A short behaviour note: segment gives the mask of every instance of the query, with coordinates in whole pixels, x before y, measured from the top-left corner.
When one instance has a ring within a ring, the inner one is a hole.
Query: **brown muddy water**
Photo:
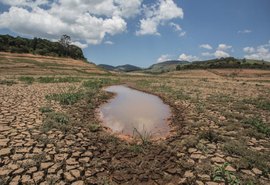
[[[132,136],[136,136],[138,132],[143,135],[147,134],[153,137],[163,137],[169,135],[170,129],[168,122],[171,115],[171,111],[169,106],[163,103],[163,102],[159,97],[136,90],[130,88],[122,85],[118,85],[105,88],[105,91],[117,94],[116,96],[107,103],[102,105],[99,109],[100,116],[104,126],[110,128],[114,133]]]

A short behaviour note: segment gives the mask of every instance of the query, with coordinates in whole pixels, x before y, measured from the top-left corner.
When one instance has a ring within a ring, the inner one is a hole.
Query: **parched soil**
[[[193,71],[193,78],[181,78],[182,73],[174,73],[172,78],[168,76],[130,76],[84,77],[81,82],[67,83],[41,83],[25,84],[9,76],[1,76],[0,94],[0,184],[163,184],[206,184],[210,185],[221,184],[270,184],[270,98],[270,83],[266,80],[257,82],[257,75],[253,82],[249,82],[250,79],[224,77],[208,71],[202,72],[202,77]],[[174,115],[172,119],[173,130],[171,136],[163,140],[153,142],[150,138],[128,142],[122,140],[103,129],[95,115],[96,108],[112,96],[101,90],[102,86],[116,83],[127,83],[138,89],[159,95],[167,103],[171,105]],[[204,74],[212,74],[209,78]],[[14,81],[14,83],[5,83],[8,81]]]

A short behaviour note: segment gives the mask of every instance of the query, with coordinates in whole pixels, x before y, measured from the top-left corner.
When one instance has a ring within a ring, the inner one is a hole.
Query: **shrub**
[[[208,131],[204,131],[200,133],[199,138],[202,139],[208,140],[208,141],[216,143],[219,141],[222,141],[222,139],[217,133],[212,130],[206,130]]]
[[[46,132],[52,129],[58,129],[62,131],[67,132],[70,128],[69,117],[63,113],[51,112],[52,113],[48,113],[41,127],[41,130],[45,132]]]
[[[52,108],[48,107],[42,107],[38,110],[40,110],[40,112],[45,113],[52,112],[54,110]]]
[[[0,80],[0,84],[3,85],[11,86],[18,83],[14,82],[16,81],[10,80]]]
[[[245,120],[244,123],[250,125],[251,125],[257,129],[257,131],[264,134],[268,137],[270,137],[270,127],[263,122],[260,118],[250,118],[252,119]]]
[[[33,77],[26,76],[23,76],[19,77],[19,80],[24,82],[28,84],[32,84],[35,80],[35,78]]]
[[[83,97],[83,94],[81,93],[64,93],[62,94],[57,94],[47,95],[46,98],[50,100],[60,101],[59,102],[61,103],[59,104],[68,105],[72,105],[78,101]]]
[[[58,77],[60,78],[52,77],[39,77],[37,80],[41,83],[63,83],[68,82],[66,83],[80,82],[80,79],[79,78],[71,77]]]

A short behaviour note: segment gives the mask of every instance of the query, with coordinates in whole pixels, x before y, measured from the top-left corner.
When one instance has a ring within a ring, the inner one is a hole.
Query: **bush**
[[[49,107],[42,107],[38,110],[40,110],[40,112],[44,113],[53,112],[53,109]]]
[[[59,104],[68,105],[72,105],[77,102],[81,99],[82,99],[83,95],[82,93],[65,93],[61,94],[57,94],[47,95],[46,98],[50,100],[60,101],[59,102],[61,103]]]
[[[223,140],[217,133],[212,130],[209,130],[201,132],[199,138],[202,139],[208,140],[208,141],[216,143],[219,141],[222,141]]]
[[[3,85],[11,86],[18,83],[14,82],[16,81],[10,80],[0,80],[0,84]]]
[[[263,122],[260,118],[250,118],[252,119],[245,120],[244,123],[250,125],[251,125],[257,129],[257,131],[264,134],[268,137],[270,137],[270,127]]]
[[[34,77],[22,76],[18,78],[20,79],[19,80],[24,82],[28,84],[32,84],[35,80],[35,78]]]
[[[62,131],[66,132],[70,129],[69,118],[69,117],[62,113],[52,112],[51,112],[47,114],[45,119],[41,127],[41,129],[43,132],[47,132],[52,129],[58,129]]]
[[[65,83],[80,82],[80,79],[79,78],[71,77],[58,77],[60,78],[52,77],[40,77],[36,80],[38,80],[38,82],[43,83]]]

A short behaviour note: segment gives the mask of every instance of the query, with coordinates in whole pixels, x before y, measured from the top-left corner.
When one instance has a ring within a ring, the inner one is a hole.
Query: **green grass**
[[[226,171],[226,167],[230,165],[229,163],[225,163],[221,166],[216,166],[214,169],[213,173],[212,177],[213,175],[213,180],[219,182],[224,182],[225,184],[226,185],[239,185],[240,183],[239,179],[235,177],[233,173],[227,170]]]
[[[79,101],[79,100],[83,98],[84,94],[82,93],[76,92],[78,93],[70,93],[54,94],[48,95],[45,97],[49,100],[53,100],[61,102],[60,103],[60,104],[65,105],[72,105]]]
[[[42,107],[38,110],[40,110],[40,112],[44,113],[53,112],[53,109],[49,107]]]
[[[95,123],[96,124],[92,124],[88,125],[89,130],[92,132],[96,132],[100,130],[101,128],[101,126],[100,125]]]
[[[120,80],[118,79],[101,78],[96,78],[98,79],[94,79],[88,80],[83,83],[83,87],[85,87],[91,89],[99,89],[105,86],[119,83]]]
[[[66,131],[70,130],[70,120],[68,116],[62,113],[55,112],[51,112],[47,114],[45,119],[42,125],[41,124],[41,129],[43,132],[47,132],[51,130],[52,129],[58,129],[64,132],[68,132]]]
[[[4,85],[11,86],[15,84],[17,84],[17,82],[13,80],[0,80],[0,85]]]
[[[199,134],[199,138],[202,139],[208,140],[209,142],[216,143],[220,141],[223,141],[222,137],[215,132],[216,131],[210,130],[206,130],[208,131],[203,131]]]
[[[270,168],[268,162],[270,159],[270,158],[269,154],[265,153],[262,153],[252,150],[247,147],[245,143],[237,141],[231,140],[229,141],[227,141],[224,145],[223,150],[230,155],[235,155],[240,156],[239,161],[235,163],[238,169],[243,169],[243,168],[247,169],[251,169],[255,167],[259,168],[261,170],[266,174],[269,172]]]
[[[258,98],[254,99],[244,99],[243,102],[247,104],[251,104],[255,106],[255,107],[263,110],[267,110],[270,111],[270,100],[263,98]]]
[[[270,137],[270,127],[263,122],[260,118],[251,118],[246,120],[245,119],[244,123],[252,126],[256,128],[259,133],[263,133],[264,134],[268,137]]]
[[[38,80],[37,81],[41,83],[69,83],[80,82],[81,80],[79,78],[75,77],[40,77],[36,79]]]
[[[19,80],[27,84],[32,84],[35,80],[35,78],[33,77],[26,76],[22,76],[18,78],[20,79]]]

